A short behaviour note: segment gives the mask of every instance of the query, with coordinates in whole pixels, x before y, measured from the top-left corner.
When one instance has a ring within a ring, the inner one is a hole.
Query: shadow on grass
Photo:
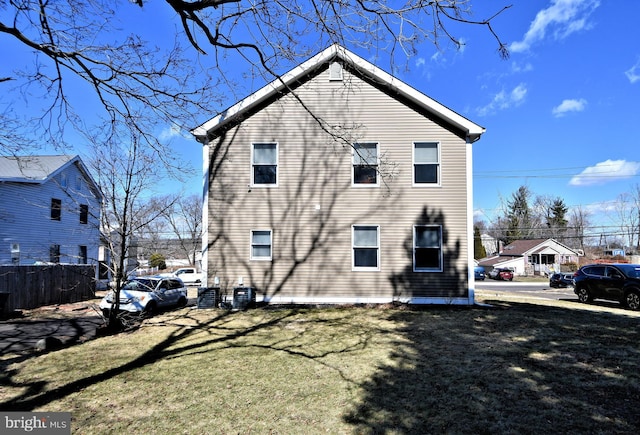
[[[640,375],[638,368],[640,357],[638,319],[627,315],[569,309],[499,301],[486,301],[495,305],[498,309],[437,309],[396,313],[391,317],[406,324],[404,331],[409,344],[399,344],[392,357],[393,363],[382,369],[362,386],[363,396],[360,404],[349,410],[343,419],[359,433],[529,433],[549,431],[555,433],[638,433],[640,425],[637,415],[640,404]]]
[[[116,376],[142,367],[151,365],[160,360],[203,348],[211,344],[232,341],[242,336],[250,335],[258,330],[275,325],[292,315],[292,311],[287,311],[269,321],[254,325],[247,328],[230,331],[224,336],[214,336],[209,340],[199,341],[189,344],[188,337],[193,334],[212,328],[219,328],[226,318],[233,314],[228,311],[216,311],[212,317],[204,322],[191,317],[188,310],[185,314],[170,315],[172,325],[181,320],[196,321],[195,325],[191,324],[176,328],[169,336],[150,349],[129,362],[97,374],[78,379],[74,381],[50,390],[46,390],[47,381],[16,382],[12,379],[18,374],[17,370],[7,370],[0,378],[0,385],[12,388],[20,388],[24,391],[18,396],[10,400],[0,403],[0,408],[4,411],[29,411],[63,398],[73,393]],[[123,337],[127,334],[122,332]]]
[[[314,361],[339,372],[341,378],[358,391],[357,402],[344,403],[343,423],[355,433],[529,433],[543,431],[558,433],[637,433],[640,428],[637,415],[640,399],[639,347],[638,318],[623,312],[597,312],[574,309],[501,301],[488,301],[494,308],[425,307],[421,309],[389,308],[377,316],[398,326],[389,331],[383,326],[354,322],[358,317],[348,307],[332,316],[297,316],[312,309],[271,309],[258,323],[234,323],[234,312],[211,311],[211,317],[201,320],[189,309],[152,319],[154,326],[171,325],[171,334],[152,348],[128,362],[100,373],[84,377],[49,390],[46,381],[36,380],[17,382],[18,372],[8,372],[5,387],[20,389],[19,396],[0,404],[2,411],[26,411],[44,407],[90,386],[159,361],[213,352],[222,344],[226,347],[263,348]],[[385,334],[393,341],[384,349],[394,349],[372,375],[362,382],[340,359],[348,354],[353,358],[360,358]],[[319,340],[324,342],[319,346],[312,345]]]

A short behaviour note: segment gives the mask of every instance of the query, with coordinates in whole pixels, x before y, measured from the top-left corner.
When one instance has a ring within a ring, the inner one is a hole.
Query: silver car
[[[138,277],[128,280],[122,288],[120,292],[120,303],[119,307],[120,311],[135,312],[143,313],[151,315],[161,308],[185,306],[187,302],[187,289],[184,284],[179,278],[172,277],[150,276],[148,277]],[[115,292],[113,290],[108,292],[101,301],[99,306],[106,317],[113,306]]]

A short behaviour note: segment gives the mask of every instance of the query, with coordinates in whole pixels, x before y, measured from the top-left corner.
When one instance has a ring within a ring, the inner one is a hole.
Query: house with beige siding
[[[251,287],[258,300],[271,303],[317,304],[380,303],[398,302],[417,304],[473,304],[473,251],[472,210],[472,145],[485,132],[483,128],[340,46],[333,45],[192,131],[204,152],[203,267],[208,286],[218,286],[228,298],[238,286]]]

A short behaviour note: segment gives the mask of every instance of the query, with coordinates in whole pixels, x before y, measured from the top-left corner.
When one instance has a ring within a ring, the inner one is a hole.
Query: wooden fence
[[[95,279],[96,267],[91,265],[56,265],[22,266],[0,266],[0,310],[5,314],[18,309],[33,309],[41,306],[75,302],[91,299],[95,297]]]

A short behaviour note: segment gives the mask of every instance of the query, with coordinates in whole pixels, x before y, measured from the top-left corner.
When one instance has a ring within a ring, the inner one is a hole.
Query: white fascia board
[[[487,130],[476,124],[433,99],[396,78],[372,64],[356,56],[354,59],[348,59],[358,67],[366,71],[381,81],[387,83],[409,99],[445,120],[467,132],[468,135],[473,139],[477,138]]]
[[[278,92],[286,88],[294,81],[333,57],[337,57],[352,65],[362,73],[371,77],[385,85],[396,90],[405,97],[442,119],[456,126],[466,132],[471,142],[475,141],[485,132],[485,128],[476,124],[389,74],[341,46],[334,44],[318,54],[262,88],[210,120],[190,131],[197,138],[206,138],[209,132],[224,125],[227,121],[231,120],[241,113],[270,98]]]
[[[331,46],[270,83],[246,98],[231,107],[220,114],[191,131],[192,134],[198,138],[205,138],[210,131],[221,126],[239,114],[270,98],[275,94],[289,86],[293,81],[302,76],[305,72],[314,68],[336,54],[337,52],[337,45]]]

